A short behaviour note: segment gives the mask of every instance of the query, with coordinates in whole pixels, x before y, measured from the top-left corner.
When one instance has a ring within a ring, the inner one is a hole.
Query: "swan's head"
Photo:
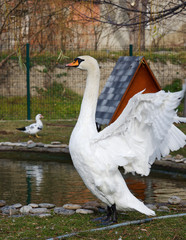
[[[35,118],[36,121],[42,118],[44,118],[42,114],[37,114]]]
[[[98,66],[97,60],[90,56],[80,56],[76,58],[75,58],[73,62],[65,65],[67,66],[65,67],[76,67],[83,70],[88,70],[92,68],[94,68],[94,66]]]

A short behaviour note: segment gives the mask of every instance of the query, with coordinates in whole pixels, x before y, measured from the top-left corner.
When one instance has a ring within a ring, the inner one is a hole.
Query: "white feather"
[[[22,128],[17,128],[17,130],[19,130],[25,133],[33,135],[34,134],[36,134],[43,129],[43,124],[41,120],[41,118],[42,118],[44,117],[40,114],[37,114],[35,118],[36,122],[37,123],[33,123],[29,125]]]
[[[98,64],[96,60],[88,56],[78,57],[84,60],[80,63],[79,68],[87,70],[88,75],[87,78],[86,87],[81,107],[79,118],[71,136],[69,146],[70,152],[74,165],[88,188],[92,191],[92,193],[109,206],[115,203],[117,209],[121,210],[130,209],[134,209],[147,215],[155,215],[154,211],[150,210],[140,201],[131,194],[117,166],[122,166],[126,172],[135,172],[142,175],[149,175],[151,165],[157,157],[159,159],[167,154],[172,150],[185,146],[186,137],[182,132],[173,125],[176,115],[175,108],[179,105],[180,101],[183,96],[183,92],[173,93],[166,93],[163,91],[151,94],[142,94],[143,92],[138,93],[130,99],[127,105],[117,120],[105,129],[98,133],[96,128],[95,119],[95,115],[98,93],[100,76]]]

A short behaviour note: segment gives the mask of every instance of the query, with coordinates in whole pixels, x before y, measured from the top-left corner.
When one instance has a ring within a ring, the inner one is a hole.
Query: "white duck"
[[[43,115],[41,114],[37,114],[35,118],[36,122],[37,123],[34,123],[28,126],[20,128],[16,128],[16,129],[25,133],[27,133],[31,135],[35,135],[38,139],[40,137],[36,134],[43,129],[43,124],[41,120],[42,117],[43,119]]]
[[[166,155],[171,151],[177,150],[185,145],[186,135],[173,125],[173,122],[186,121],[186,118],[179,118],[174,110],[179,104],[184,93],[183,91],[172,93],[167,93],[160,91],[156,93],[146,94],[139,93],[132,97],[118,119],[100,132],[97,131],[95,119],[100,77],[99,65],[95,59],[89,56],[80,56],[71,63],[66,65],[68,67],[76,67],[83,70],[87,70],[87,74],[86,86],[83,98],[79,117],[76,125],[70,137],[69,148],[72,160],[74,165],[87,187],[94,195],[108,206],[107,220],[117,221],[116,209],[122,211],[128,209],[134,209],[146,215],[155,215],[155,212],[147,207],[130,192],[118,168],[120,165],[124,168],[126,173],[129,172],[136,173],[147,176],[149,174],[151,166],[155,159]]]

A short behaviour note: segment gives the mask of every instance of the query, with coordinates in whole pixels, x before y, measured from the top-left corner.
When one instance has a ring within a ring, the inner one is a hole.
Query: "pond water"
[[[55,154],[33,153],[21,153],[0,153],[0,200],[5,200],[9,204],[20,203],[24,205],[30,203],[41,203],[43,202],[52,203],[58,206],[68,203],[77,203],[81,204],[91,200],[96,200],[96,199],[85,186],[72,164],[69,154]],[[152,170],[148,177],[143,177],[136,175],[134,176],[130,174],[124,175],[126,181],[129,188],[136,197],[148,203],[167,202],[168,198],[173,195],[176,195],[182,198],[182,200],[186,200],[186,175],[175,173],[167,173],[156,170]]]

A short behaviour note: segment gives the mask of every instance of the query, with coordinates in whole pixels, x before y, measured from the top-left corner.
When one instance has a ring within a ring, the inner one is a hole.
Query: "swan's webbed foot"
[[[99,221],[102,223],[99,225],[110,225],[114,223],[117,223],[117,215],[116,206],[114,203],[111,207],[107,206],[107,214],[106,216],[97,218],[92,221]]]

